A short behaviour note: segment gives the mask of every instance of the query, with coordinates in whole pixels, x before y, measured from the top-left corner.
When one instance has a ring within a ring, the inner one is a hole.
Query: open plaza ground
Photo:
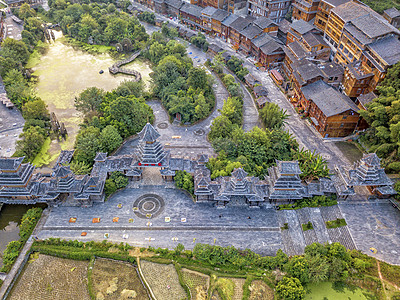
[[[174,249],[178,243],[182,243],[187,249],[192,249],[197,242],[225,246],[231,245],[243,249],[248,248],[262,255],[274,255],[278,249],[282,249],[290,255],[302,254],[305,246],[315,242],[340,242],[350,249],[355,248],[392,264],[400,264],[398,253],[400,242],[400,216],[398,210],[385,200],[377,202],[341,202],[338,206],[277,211],[268,203],[258,209],[250,208],[244,203],[229,204],[225,209],[218,209],[211,203],[195,203],[189,195],[168,185],[147,185],[126,189],[116,193],[106,203],[96,203],[91,207],[54,207],[38,237],[40,239],[55,237],[72,240],[78,239],[84,241],[108,239],[113,242],[126,242],[134,246],[147,247],[148,246]],[[334,219],[344,217],[348,225],[344,227],[333,229],[326,229],[325,221]],[[315,225],[311,231],[302,232],[301,225],[309,220]],[[371,246],[379,251],[375,255],[370,251]],[[282,229],[284,223],[288,223],[289,230]],[[99,223],[93,223],[93,218],[100,218]],[[70,218],[76,218],[75,223],[70,223]],[[81,236],[84,231],[86,236]]]

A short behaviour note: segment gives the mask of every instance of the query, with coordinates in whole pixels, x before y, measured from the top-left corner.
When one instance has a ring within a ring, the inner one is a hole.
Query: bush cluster
[[[110,178],[106,179],[104,191],[105,191],[105,195],[107,198],[112,194],[116,192],[117,190],[125,188],[128,184],[129,182],[128,178],[122,173],[118,171],[116,171],[111,173]]]

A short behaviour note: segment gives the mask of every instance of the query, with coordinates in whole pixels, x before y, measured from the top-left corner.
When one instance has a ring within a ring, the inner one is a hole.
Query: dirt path
[[[375,260],[377,261],[378,272],[379,278],[381,282],[382,286],[385,296],[386,299],[389,299],[387,294],[386,292],[385,283],[380,270],[380,265],[379,260]]]

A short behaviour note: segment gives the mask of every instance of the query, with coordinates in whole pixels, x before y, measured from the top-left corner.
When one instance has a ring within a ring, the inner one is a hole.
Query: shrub
[[[175,176],[174,178],[175,182],[175,186],[178,188],[183,189],[190,193],[192,195],[194,195],[194,180],[192,176],[193,175],[191,175],[185,171],[177,171]]]
[[[345,220],[346,219],[340,218],[337,219],[332,221],[326,221],[325,224],[326,222],[326,227],[329,228],[334,228],[346,226],[347,224]]]

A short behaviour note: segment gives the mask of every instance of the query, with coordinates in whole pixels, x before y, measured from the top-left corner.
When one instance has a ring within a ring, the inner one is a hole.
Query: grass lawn
[[[345,285],[335,287],[334,283],[330,282],[321,282],[323,283],[312,284],[308,284],[306,287],[307,293],[304,300],[309,300],[313,299],[317,300],[357,300],[370,299],[371,294],[359,288],[355,287],[349,287]]]
[[[357,146],[352,142],[335,142],[335,144],[347,159],[352,163],[357,161],[361,159],[363,155],[363,154]]]
[[[340,227],[348,225],[347,224],[345,220],[346,219],[335,219],[337,220],[328,221],[324,222],[326,223],[326,227],[329,228],[335,228]]]

